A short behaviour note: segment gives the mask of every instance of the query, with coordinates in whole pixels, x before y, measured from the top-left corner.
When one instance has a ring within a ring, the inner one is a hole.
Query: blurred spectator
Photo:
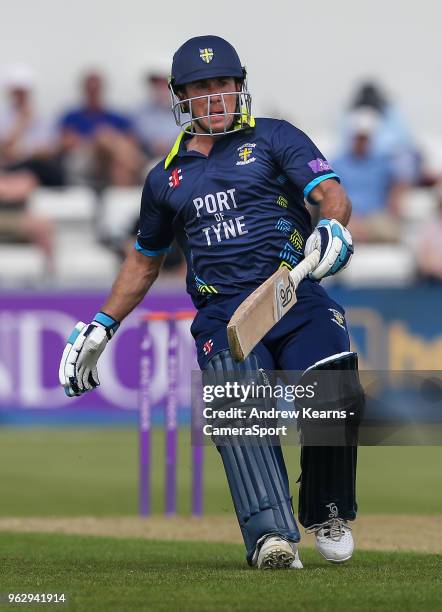
[[[80,107],[69,111],[61,118],[61,125],[63,129],[75,135],[88,139],[93,137],[99,127],[110,127],[122,133],[129,133],[131,127],[129,119],[122,114],[107,108],[104,101],[104,91],[105,85],[103,76],[97,72],[90,72],[85,74],[81,82],[83,101]]]
[[[81,80],[82,96],[83,100],[81,106],[64,114],[60,121],[60,148],[70,183],[86,183],[100,190],[107,185],[128,186],[139,184],[142,179],[140,175],[143,160],[136,144],[129,118],[107,107],[104,98],[105,85],[103,76],[97,72],[88,72]]]
[[[352,217],[349,226],[356,242],[393,242],[399,240],[399,231],[397,220],[400,199],[412,179],[409,166],[401,164],[399,159],[375,149],[373,143],[374,135],[377,131],[380,119],[378,111],[368,108],[359,108],[349,118],[349,149],[333,162],[333,168],[341,178],[342,182],[348,193],[353,205]]]
[[[7,99],[6,109],[0,114],[0,242],[15,243],[25,242],[37,245],[44,253],[47,273],[53,272],[53,225],[49,220],[32,214],[27,210],[27,199],[39,185],[56,186],[63,184],[63,175],[54,156],[54,135],[49,123],[39,115],[34,106],[34,77],[29,67],[16,65],[9,68],[4,75],[3,83]]]
[[[147,86],[148,99],[141,104],[134,114],[133,119],[134,131],[146,155],[151,159],[161,158],[167,155],[171,148],[176,138],[179,131],[172,114],[170,96],[167,77],[163,74],[154,72],[147,75],[146,80]]]
[[[4,86],[7,99],[7,107],[0,115],[0,166],[3,172],[18,172],[23,171],[31,173],[40,185],[47,186],[59,186],[63,184],[63,175],[55,157],[54,136],[54,131],[49,122],[39,115],[34,105],[34,77],[31,70],[26,66],[17,65],[9,68],[6,72],[4,79]]]
[[[0,243],[29,243],[34,244],[41,249],[45,257],[46,274],[51,274],[54,270],[53,256],[54,228],[50,220],[31,214],[26,207],[27,201],[32,192],[38,185],[37,179],[30,172],[23,171],[0,174]]]
[[[358,88],[350,105],[349,111],[344,118],[342,129],[342,147],[345,152],[351,146],[352,134],[352,119],[354,112],[363,109],[369,109],[377,113],[379,118],[377,128],[372,135],[372,149],[375,154],[381,154],[396,158],[402,166],[408,166],[410,174],[413,178],[413,182],[419,182],[420,166],[420,156],[405,121],[396,106],[389,102],[379,85],[375,82],[367,81]]]
[[[373,82],[368,81],[360,86],[351,102],[349,111],[344,119],[343,132],[343,147],[347,147],[352,136],[351,123],[351,118],[354,112],[362,108],[366,109],[368,108],[379,114],[379,121],[378,128],[373,135],[373,142],[372,144],[374,153],[383,153],[389,155],[395,155],[402,152],[414,152],[414,144],[409,130],[403,118],[397,108],[389,102],[379,85]]]
[[[4,75],[3,84],[7,99],[7,107],[0,115],[0,151],[2,164],[7,164],[16,162],[53,151],[53,133],[50,129],[48,124],[36,111],[33,105],[34,76],[31,70],[25,65],[16,65],[9,68]]]
[[[441,238],[442,234],[442,180],[435,189],[438,205],[437,216],[430,219],[423,225],[419,234],[417,245],[417,259],[418,267],[421,277],[431,282],[442,282],[442,242]]]

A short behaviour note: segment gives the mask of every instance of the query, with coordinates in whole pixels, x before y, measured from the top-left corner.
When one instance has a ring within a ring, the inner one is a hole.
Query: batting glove
[[[119,326],[119,322],[102,312],[98,312],[93,321],[88,325],[80,321],[75,326],[69,337],[60,362],[59,375],[60,384],[64,387],[65,393],[68,397],[78,396],[100,385],[98,377],[97,362],[101,354]]]
[[[313,232],[307,240],[304,253],[307,257],[314,249],[318,249],[321,255],[319,263],[315,270],[308,276],[315,280],[319,280],[325,277],[335,274],[346,267],[349,263],[354,251],[351,234],[348,229],[336,220],[323,219],[318,224]]]

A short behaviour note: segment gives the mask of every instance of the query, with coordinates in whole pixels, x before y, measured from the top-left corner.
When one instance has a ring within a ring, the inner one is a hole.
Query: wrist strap
[[[114,335],[120,325],[120,323],[112,317],[101,311],[99,311],[94,318],[94,322],[96,322],[103,326],[106,330],[108,334],[109,339]]]

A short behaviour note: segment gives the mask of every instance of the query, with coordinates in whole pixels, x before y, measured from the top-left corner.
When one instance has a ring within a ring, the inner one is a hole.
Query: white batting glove
[[[64,387],[65,393],[68,397],[78,396],[100,385],[98,377],[97,362],[106,345],[120,325],[111,317],[99,312],[92,323],[88,325],[80,321],[75,326],[69,337],[60,362],[59,377],[60,384]]]
[[[314,249],[318,249],[321,255],[319,263],[313,272],[309,275],[312,279],[317,280],[335,274],[346,267],[349,263],[354,251],[351,234],[348,229],[336,220],[323,219],[318,224],[313,232],[307,240],[304,252],[305,256],[309,255]]]

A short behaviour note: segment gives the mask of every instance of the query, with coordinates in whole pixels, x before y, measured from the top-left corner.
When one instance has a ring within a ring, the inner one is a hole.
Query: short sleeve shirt
[[[327,179],[340,180],[322,154],[306,134],[286,121],[270,119],[257,119],[252,128],[235,132],[217,140],[208,156],[195,151],[187,151],[185,144],[188,136],[182,133],[168,157],[152,170],[146,180],[141,204],[140,229],[135,248],[149,256],[167,251],[175,235],[185,254],[188,263],[187,288],[196,306],[201,305],[208,296],[219,294],[233,295],[259,285],[280,266],[294,267],[302,258],[306,239],[312,231],[310,215],[305,205],[306,201],[313,203],[311,193],[315,186]]]

